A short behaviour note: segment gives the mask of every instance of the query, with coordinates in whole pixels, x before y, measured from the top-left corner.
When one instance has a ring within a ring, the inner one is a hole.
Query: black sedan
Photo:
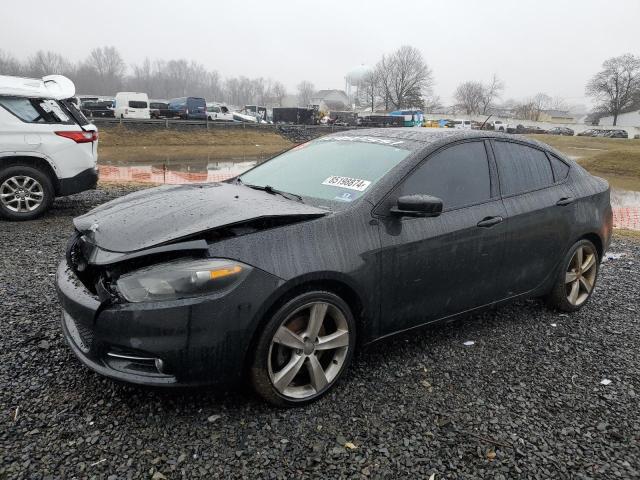
[[[551,307],[571,312],[585,305],[595,286],[600,260],[610,241],[612,221],[608,184],[546,145],[531,140],[483,131],[409,129],[370,129],[332,134],[294,148],[225,183],[167,186],[137,192],[105,204],[74,220],[76,230],[57,272],[57,289],[63,309],[62,328],[72,350],[86,366],[111,378],[148,385],[185,385],[232,382],[248,377],[259,394],[276,405],[296,405],[315,400],[331,388],[347,368],[355,349],[393,334],[511,300],[544,296]]]

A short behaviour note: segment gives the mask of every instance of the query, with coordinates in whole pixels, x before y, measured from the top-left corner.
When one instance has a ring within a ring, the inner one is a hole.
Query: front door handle
[[[570,204],[573,203],[574,199],[571,197],[564,197],[562,198],[556,202],[556,205],[561,206],[565,206]]]
[[[500,216],[494,216],[492,217],[487,217],[477,223],[477,227],[489,228],[493,226],[502,222],[503,218]]]

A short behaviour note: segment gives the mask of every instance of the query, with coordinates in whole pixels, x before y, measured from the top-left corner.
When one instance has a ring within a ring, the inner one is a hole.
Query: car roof
[[[444,140],[457,141],[455,140],[470,138],[485,138],[490,137],[510,139],[516,138],[531,143],[536,143],[527,138],[503,133],[485,130],[473,130],[430,128],[420,128],[422,127],[410,128],[403,127],[399,128],[377,128],[350,130],[337,132],[327,135],[327,137],[339,137],[343,136],[360,137],[371,137],[403,140],[407,140],[424,144],[429,144]]]
[[[361,137],[369,137],[401,141],[405,143],[404,147],[416,152],[426,150],[430,147],[437,148],[446,144],[466,139],[495,138],[523,143],[549,151],[566,160],[567,157],[552,147],[539,141],[520,135],[484,130],[471,130],[417,127],[411,128],[404,127],[388,128],[373,128],[339,131],[320,138]]]

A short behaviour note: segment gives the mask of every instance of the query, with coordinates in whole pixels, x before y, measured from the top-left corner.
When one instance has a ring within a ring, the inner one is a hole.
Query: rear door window
[[[148,106],[147,102],[143,101],[134,101],[132,100],[128,102],[128,106],[131,108],[147,108]]]
[[[438,152],[431,156],[417,168],[401,186],[399,196],[418,194],[424,194],[442,198],[444,210],[449,210],[468,205],[479,204],[491,199],[491,186],[490,173],[486,151],[483,141],[473,141],[455,145]]]
[[[494,146],[499,172],[501,192],[506,196],[522,193],[539,189],[552,185],[554,181],[551,165],[544,151],[517,143],[501,141],[494,141]]]
[[[61,123],[66,124],[73,123],[71,118],[55,100],[47,99],[38,99],[18,97],[0,97],[0,105],[2,106],[21,120],[28,123]]]

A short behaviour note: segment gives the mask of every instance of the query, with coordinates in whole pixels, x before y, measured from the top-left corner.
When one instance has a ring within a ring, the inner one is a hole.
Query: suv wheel
[[[347,304],[335,294],[323,291],[310,291],[297,296],[285,304],[269,319],[258,340],[251,369],[251,379],[256,392],[266,400],[278,406],[295,406],[310,403],[327,393],[347,368],[351,360],[355,345],[355,321]]]
[[[48,176],[39,170],[31,167],[15,165],[0,170],[0,216],[10,220],[28,220],[36,218],[44,213],[50,206],[54,198],[54,191],[52,183]]]

